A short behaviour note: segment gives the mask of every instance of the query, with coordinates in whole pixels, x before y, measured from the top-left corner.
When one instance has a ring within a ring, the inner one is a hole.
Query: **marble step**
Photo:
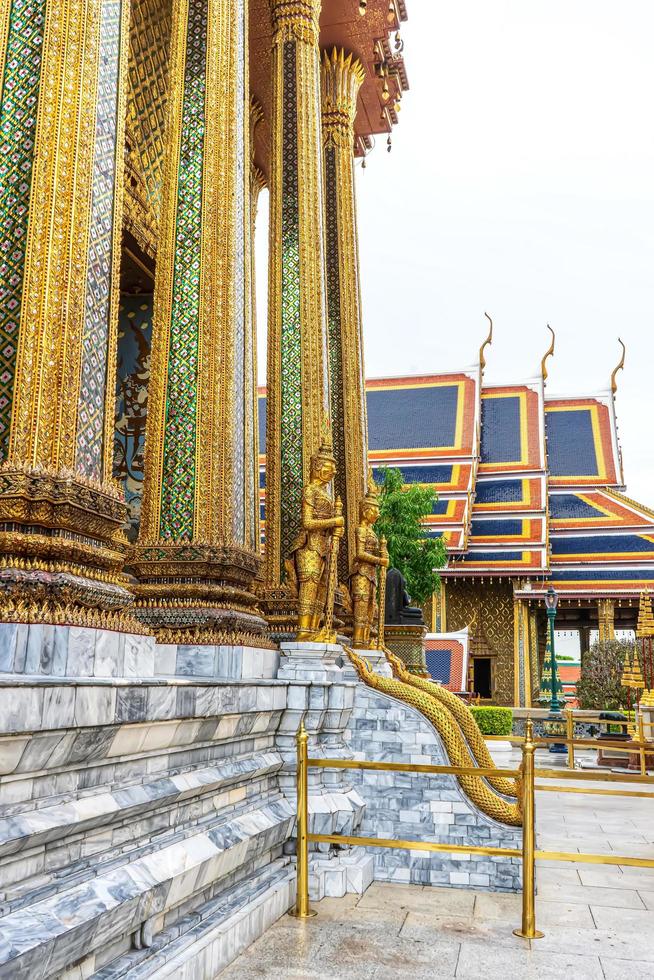
[[[178,906],[208,885],[233,872],[252,858],[280,845],[290,837],[295,819],[293,810],[288,802],[281,800],[265,804],[180,841],[176,842],[44,900],[0,918],[0,980],[44,980],[57,975],[89,954],[139,930],[145,922],[160,913]]]
[[[142,821],[107,829],[102,853],[95,850],[89,858],[73,862],[35,878],[18,879],[13,887],[7,888],[4,894],[3,912],[16,910],[43,900],[78,884],[121,867],[126,864],[204,831],[213,829],[216,824],[216,809],[220,809],[221,820],[232,819],[251,810],[256,796],[256,805],[270,804],[282,798],[276,788],[263,788],[260,781],[253,780],[249,785],[250,797],[230,806],[215,807],[216,796],[208,798],[209,812],[189,822],[176,821],[174,808],[169,814],[170,826],[154,833],[148,831]],[[17,855],[12,869],[5,866],[2,870],[6,874],[13,869],[19,874],[22,867],[26,867],[23,853]],[[126,828],[130,833],[130,839],[122,844],[113,845],[114,833],[124,838]],[[49,859],[50,867],[54,863]]]
[[[31,888],[50,888],[54,891],[64,887],[58,879],[79,875],[87,877],[97,873],[98,865],[109,860],[120,862],[131,859],[128,853],[136,848],[141,838],[147,847],[149,841],[172,841],[176,834],[182,836],[189,831],[175,829],[189,823],[188,814],[193,813],[191,823],[196,826],[215,819],[217,796],[228,808],[248,798],[258,786],[258,792],[263,791],[262,781],[279,771],[281,761],[278,753],[268,752],[139,784],[89,796],[67,803],[19,814],[0,821],[0,882],[0,891],[11,904]],[[26,873],[35,850],[44,852],[48,873],[33,878]],[[78,850],[73,845],[81,839],[82,858],[71,861],[69,854]],[[204,800],[203,813],[197,811]]]
[[[91,980],[145,980],[150,977],[181,976],[186,972],[196,980],[200,977],[213,977],[261,935],[280,915],[284,914],[295,900],[296,879],[295,866],[286,859],[280,859],[214,898],[154,936],[151,946],[119,957],[90,975]],[[206,972],[207,965],[212,972]],[[73,973],[67,980],[73,980]]]
[[[237,759],[218,766],[208,767],[122,788],[86,796],[70,802],[28,811],[0,820],[0,859],[24,849],[43,845],[70,834],[84,832],[191,797],[218,792],[236,783],[278,771],[281,767],[280,755],[270,752],[244,759]]]

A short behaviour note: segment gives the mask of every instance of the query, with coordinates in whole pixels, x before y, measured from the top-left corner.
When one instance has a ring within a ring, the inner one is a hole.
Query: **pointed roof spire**
[[[541,373],[543,382],[548,378],[547,361],[554,353],[555,347],[555,332],[548,323],[547,328],[551,334],[551,342],[549,347],[542,359],[541,364]]]
[[[482,373],[486,365],[485,348],[492,343],[493,333],[493,321],[489,314],[485,311],[484,316],[489,320],[489,331],[488,335],[480,347],[479,354],[480,368]]]
[[[619,337],[618,340],[622,348],[622,354],[619,362],[613,371],[611,377],[611,390],[614,395],[617,390],[617,373],[624,368],[626,349],[624,342]]]

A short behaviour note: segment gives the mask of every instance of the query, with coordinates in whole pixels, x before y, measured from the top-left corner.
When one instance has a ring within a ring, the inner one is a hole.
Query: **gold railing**
[[[310,907],[308,857],[310,843],[321,843],[442,852],[453,854],[473,854],[519,858],[523,864],[522,918],[520,927],[513,930],[515,935],[527,939],[541,938],[544,934],[536,928],[535,903],[535,860],[548,860],[654,868],[654,860],[617,855],[559,852],[536,850],[536,827],[535,792],[548,790],[558,792],[599,793],[617,796],[654,797],[654,793],[645,793],[628,790],[590,789],[579,787],[551,787],[536,783],[536,776],[543,779],[594,780],[654,784],[654,778],[645,774],[631,775],[563,769],[535,769],[535,753],[537,744],[558,743],[592,745],[596,747],[624,747],[628,743],[555,736],[534,738],[532,721],[527,720],[525,736],[510,736],[502,740],[522,743],[522,759],[519,769],[464,767],[335,759],[308,757],[308,735],[302,723],[297,735],[297,886],[296,905],[289,913],[299,918],[308,918],[318,914]],[[452,844],[427,841],[309,833],[308,824],[308,768],[367,770],[472,776],[482,778],[492,775],[517,779],[520,790],[520,801],[523,817],[523,840],[521,849]],[[641,738],[642,747],[654,750],[654,744]]]
[[[626,752],[637,752],[639,757],[640,774],[645,777],[647,772],[646,753],[654,754],[654,741],[645,737],[645,729],[654,730],[654,722],[646,722],[642,714],[638,713],[636,724],[638,735],[638,739],[632,738],[628,741],[624,740],[611,742],[608,738],[594,739],[574,738],[574,728],[576,721],[573,709],[568,708],[563,712],[566,729],[566,739],[556,734],[548,736],[533,737],[534,742],[538,745],[555,744],[567,744],[567,760],[569,769],[574,769],[576,764],[575,751],[575,746],[589,746],[597,748],[619,748]],[[485,741],[502,741],[514,744],[522,744],[525,740],[525,736],[513,735],[503,736],[484,735]],[[607,720],[598,723],[628,729],[632,727],[632,721],[611,721]],[[542,720],[546,723],[552,719],[546,718]]]

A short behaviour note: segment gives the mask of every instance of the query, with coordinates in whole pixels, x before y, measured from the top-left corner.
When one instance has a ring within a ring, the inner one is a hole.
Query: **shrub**
[[[581,677],[576,686],[577,697],[580,708],[595,710],[621,710],[627,707],[627,690],[620,685],[626,655],[632,656],[635,650],[634,642],[612,640],[594,643],[589,651],[584,657]]]
[[[499,707],[473,706],[471,710],[482,734],[489,735],[509,736],[512,732],[513,722],[513,714],[510,708]]]

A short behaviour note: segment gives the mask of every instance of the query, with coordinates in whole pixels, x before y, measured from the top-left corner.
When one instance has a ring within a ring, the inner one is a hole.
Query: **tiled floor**
[[[537,926],[545,933],[545,938],[527,943],[511,934],[520,921],[520,896],[459,890],[375,884],[360,898],[327,899],[317,905],[318,917],[302,922],[286,916],[221,975],[221,980],[250,980],[254,978],[342,978],[346,980],[455,977],[510,980],[563,978],[574,980],[654,980],[654,871],[627,867],[549,861],[538,866]],[[544,792],[537,794],[538,847],[545,849],[654,858],[654,800]],[[539,759],[537,765],[550,765],[551,759]],[[594,788],[606,788],[606,784],[593,783]],[[637,789],[653,793],[647,785]]]

